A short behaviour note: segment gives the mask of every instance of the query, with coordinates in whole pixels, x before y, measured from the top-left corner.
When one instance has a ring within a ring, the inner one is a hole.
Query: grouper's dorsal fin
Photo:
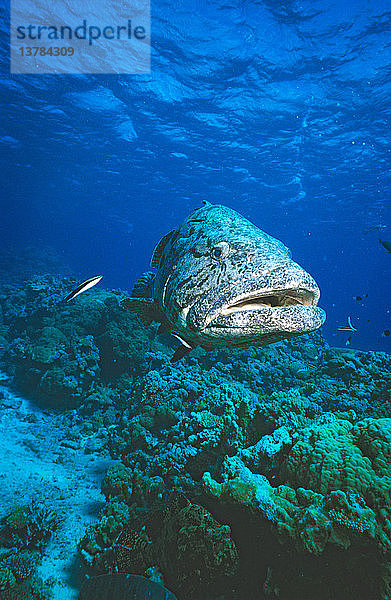
[[[164,250],[167,244],[170,240],[172,236],[175,232],[175,230],[172,230],[163,237],[156,246],[152,256],[151,263],[151,267],[155,268],[159,268],[160,260]]]

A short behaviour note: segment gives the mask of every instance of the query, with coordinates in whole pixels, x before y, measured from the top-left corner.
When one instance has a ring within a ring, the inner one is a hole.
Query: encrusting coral
[[[357,522],[357,527],[364,527],[360,524],[361,516],[366,507],[377,515],[378,527],[363,526],[370,531],[375,530],[379,545],[385,550],[391,548],[391,419],[372,419],[368,418],[353,425],[348,420],[339,420],[321,425],[304,429],[288,455],[281,469],[281,474],[291,485],[303,485],[323,494],[333,491],[341,495],[344,491],[351,498],[362,498],[362,508],[356,501],[357,509],[350,521]],[[331,514],[335,515],[341,514],[341,510]],[[350,519],[346,514],[347,523]]]

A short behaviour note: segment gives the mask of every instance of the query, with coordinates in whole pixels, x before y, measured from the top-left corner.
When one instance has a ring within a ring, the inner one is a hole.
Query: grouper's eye
[[[223,241],[214,245],[211,250],[211,255],[213,259],[218,260],[222,260],[226,257],[227,257],[230,252],[230,246],[227,242]]]

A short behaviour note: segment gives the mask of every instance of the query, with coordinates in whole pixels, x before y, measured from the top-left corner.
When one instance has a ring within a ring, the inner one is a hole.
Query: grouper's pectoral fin
[[[153,321],[161,322],[164,318],[164,317],[158,304],[153,297],[153,287],[155,276],[153,273],[148,272],[141,275],[141,276],[134,286],[131,297],[123,299],[120,303],[122,307],[136,313],[142,323],[149,326]]]
[[[168,322],[162,322],[159,326],[157,330],[157,334],[160,335],[167,333],[170,331],[170,324],[169,326]]]
[[[153,287],[155,278],[155,274],[150,272],[146,272],[141,275],[139,279],[135,284],[132,292],[131,297],[134,298],[153,299]]]
[[[161,321],[161,314],[159,309],[155,305],[155,301],[151,299],[147,299],[137,298],[129,297],[131,298],[126,298],[120,301],[121,308],[127,309],[137,314],[137,315],[141,322],[145,325],[150,325],[154,321]]]

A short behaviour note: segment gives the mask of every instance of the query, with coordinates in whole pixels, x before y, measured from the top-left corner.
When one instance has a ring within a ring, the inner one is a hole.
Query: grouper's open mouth
[[[293,289],[289,290],[279,290],[269,293],[263,295],[256,292],[252,295],[248,296],[244,299],[240,299],[233,303],[222,307],[220,315],[225,316],[233,314],[237,312],[250,310],[254,311],[261,310],[265,308],[276,307],[299,306],[316,306],[317,301],[315,292],[313,290],[299,289]]]
[[[222,306],[217,315],[210,314],[206,327],[210,330],[214,328],[246,331],[250,334],[257,331],[259,335],[267,335],[281,333],[301,334],[309,332],[319,328],[325,320],[325,314],[323,310],[316,306],[318,295],[315,289],[297,289],[277,290],[264,294],[256,293],[234,301]]]
[[[320,295],[319,289],[313,278],[296,263],[289,264],[257,277],[242,281],[235,281],[225,286],[219,286],[202,297],[191,309],[188,316],[188,323],[197,331],[211,332],[216,329],[230,331],[234,335],[251,336],[265,336],[273,334],[285,334],[298,335],[319,329],[325,319],[325,312],[317,306]]]

